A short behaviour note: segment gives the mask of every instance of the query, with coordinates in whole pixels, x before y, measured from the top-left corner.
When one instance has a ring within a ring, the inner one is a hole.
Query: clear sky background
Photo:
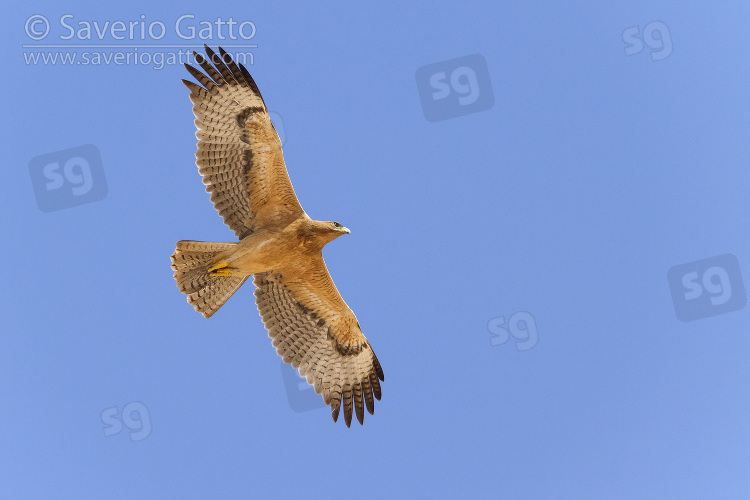
[[[479,3],[393,5],[272,2],[135,2],[110,5],[76,2],[31,2],[10,7],[2,19],[4,182],[0,184],[3,272],[0,358],[0,496],[6,498],[355,498],[658,499],[750,499],[750,321],[744,293],[750,274],[750,131],[748,2],[617,2],[514,2],[492,7]],[[132,63],[133,58],[203,46],[256,45],[230,52],[252,53],[251,71],[283,134],[286,164],[302,205],[313,218],[339,221],[353,231],[323,251],[333,278],[361,324],[385,370],[382,399],[363,427],[332,423],[329,411],[283,371],[258,314],[248,283],[209,321],[194,312],[174,285],[168,259],[179,239],[232,241],[234,236],[214,211],[194,164],[195,128],[182,65]],[[130,64],[32,63],[31,55],[95,52],[132,58]],[[116,21],[166,27],[163,37],[143,37],[111,28]],[[216,18],[244,24],[245,41],[217,32]],[[78,29],[90,23],[90,39]]]

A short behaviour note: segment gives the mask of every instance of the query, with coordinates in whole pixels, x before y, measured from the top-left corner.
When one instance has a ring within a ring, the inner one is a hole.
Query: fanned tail
[[[208,270],[215,262],[219,254],[234,247],[238,243],[187,241],[179,241],[176,245],[176,249],[171,258],[175,281],[180,291],[187,296],[187,301],[206,318],[212,316],[239,288],[246,281],[247,277],[237,276],[211,276]]]

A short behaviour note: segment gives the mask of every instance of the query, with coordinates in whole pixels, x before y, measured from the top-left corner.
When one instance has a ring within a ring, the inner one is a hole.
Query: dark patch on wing
[[[237,122],[240,127],[244,129],[246,125],[248,119],[254,114],[260,112],[265,112],[264,108],[258,107],[248,107],[241,111],[237,116]]]

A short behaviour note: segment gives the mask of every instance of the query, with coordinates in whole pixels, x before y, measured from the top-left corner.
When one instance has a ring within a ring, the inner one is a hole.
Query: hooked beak
[[[347,228],[346,227],[342,227],[341,231],[342,230],[345,234],[350,234],[351,231]]]

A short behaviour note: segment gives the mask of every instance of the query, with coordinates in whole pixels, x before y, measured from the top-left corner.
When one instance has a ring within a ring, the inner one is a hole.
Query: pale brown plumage
[[[186,64],[187,69],[200,85],[182,80],[190,90],[199,142],[196,162],[215,208],[241,241],[233,243],[179,241],[172,257],[172,267],[178,287],[195,309],[206,317],[212,316],[250,276],[254,275],[256,304],[278,354],[300,372],[331,407],[333,420],[337,420],[343,402],[345,422],[349,426],[354,412],[362,425],[365,406],[371,415],[374,411],[374,399],[380,399],[383,371],[354,314],[340,296],[327,270],[322,254],[323,245],[349,231],[338,223],[315,221],[309,218],[300,205],[287,174],[279,139],[257,86],[244,66],[238,65],[219,47],[220,56],[206,46],[206,52],[213,66],[197,52],[193,54],[205,74]]]

